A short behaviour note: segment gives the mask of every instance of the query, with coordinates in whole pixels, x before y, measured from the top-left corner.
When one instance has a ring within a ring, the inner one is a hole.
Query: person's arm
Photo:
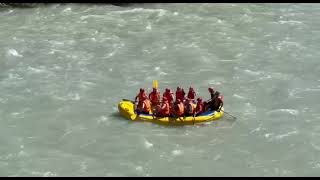
[[[219,113],[220,111],[223,106],[223,101],[221,101],[220,104],[218,111]]]
[[[141,110],[144,111],[145,107],[145,103],[142,103]]]

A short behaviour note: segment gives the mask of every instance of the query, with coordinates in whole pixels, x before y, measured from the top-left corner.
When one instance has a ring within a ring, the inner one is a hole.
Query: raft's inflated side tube
[[[128,101],[124,100],[124,101],[119,102],[118,106],[119,112],[123,117],[136,121],[146,121],[158,124],[167,125],[192,125],[192,124],[216,120],[222,117],[224,113],[223,108],[222,108],[220,112],[212,111],[205,112],[197,116],[193,117],[179,117],[181,118],[175,117],[156,117],[151,114],[139,114],[138,116],[134,110],[134,105],[132,101]]]

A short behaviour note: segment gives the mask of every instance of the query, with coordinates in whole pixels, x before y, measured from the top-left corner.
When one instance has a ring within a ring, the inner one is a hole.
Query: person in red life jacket
[[[140,90],[138,94],[135,98],[135,102],[137,102],[137,98],[139,102],[140,101],[146,97],[147,97],[145,90],[142,88],[140,88]]]
[[[151,110],[151,103],[149,99],[145,96],[139,101],[139,102],[137,106],[137,112],[147,114],[149,114]]]
[[[167,101],[168,99],[169,104],[173,104],[173,100],[174,100],[173,94],[170,89],[166,88],[164,94],[163,92],[163,97],[166,97]]]
[[[162,104],[157,111],[157,115],[161,117],[165,117],[170,115],[170,106],[167,98],[165,97],[163,97],[162,100]]]
[[[196,94],[193,88],[191,87],[189,87],[189,91],[187,97],[189,99],[190,99],[195,102],[194,99],[195,101]]]
[[[201,97],[197,98],[197,104],[195,110],[195,114],[197,115],[201,114],[204,110],[204,104]]]
[[[174,106],[174,115],[178,117],[180,117],[184,115],[184,106],[183,102],[179,99],[178,98]]]
[[[186,99],[185,106],[185,115],[188,116],[193,116],[195,111],[194,110],[193,102],[192,99]]]
[[[185,97],[185,93],[183,88],[179,87],[177,87],[176,94],[176,102],[179,98],[183,103]]]
[[[135,98],[135,102],[134,106],[136,106],[134,108],[136,109],[138,104],[140,103],[141,104],[143,99],[147,98],[147,96],[145,90],[142,88],[140,88],[140,90],[138,94]]]
[[[160,104],[160,92],[157,90],[159,89],[153,88],[153,91],[149,94],[149,98],[151,102],[152,107],[156,107],[155,106]]]

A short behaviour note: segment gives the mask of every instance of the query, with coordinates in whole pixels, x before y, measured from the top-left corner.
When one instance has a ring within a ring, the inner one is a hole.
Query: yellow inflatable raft
[[[137,114],[134,110],[134,104],[132,101],[123,99],[120,103],[119,101],[118,107],[120,114],[126,118],[131,120],[134,121],[146,121],[158,124],[165,125],[192,125],[196,123],[200,123],[210,121],[216,120],[222,117],[224,113],[223,108],[223,106],[220,112],[212,111],[205,112],[197,116],[193,117],[194,116],[184,117],[156,117],[151,114]]]

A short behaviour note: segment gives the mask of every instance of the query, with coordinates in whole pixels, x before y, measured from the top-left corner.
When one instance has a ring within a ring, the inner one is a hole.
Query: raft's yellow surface
[[[204,113],[204,115],[202,115],[194,117],[182,117],[178,118],[172,117],[153,117],[150,113],[150,115],[143,114],[137,115],[134,111],[134,104],[130,101],[123,101],[119,102],[118,107],[120,114],[126,118],[135,121],[146,121],[158,124],[167,125],[190,125],[203,122],[216,120],[223,116],[224,112],[223,111],[223,106],[220,112],[212,112]]]

